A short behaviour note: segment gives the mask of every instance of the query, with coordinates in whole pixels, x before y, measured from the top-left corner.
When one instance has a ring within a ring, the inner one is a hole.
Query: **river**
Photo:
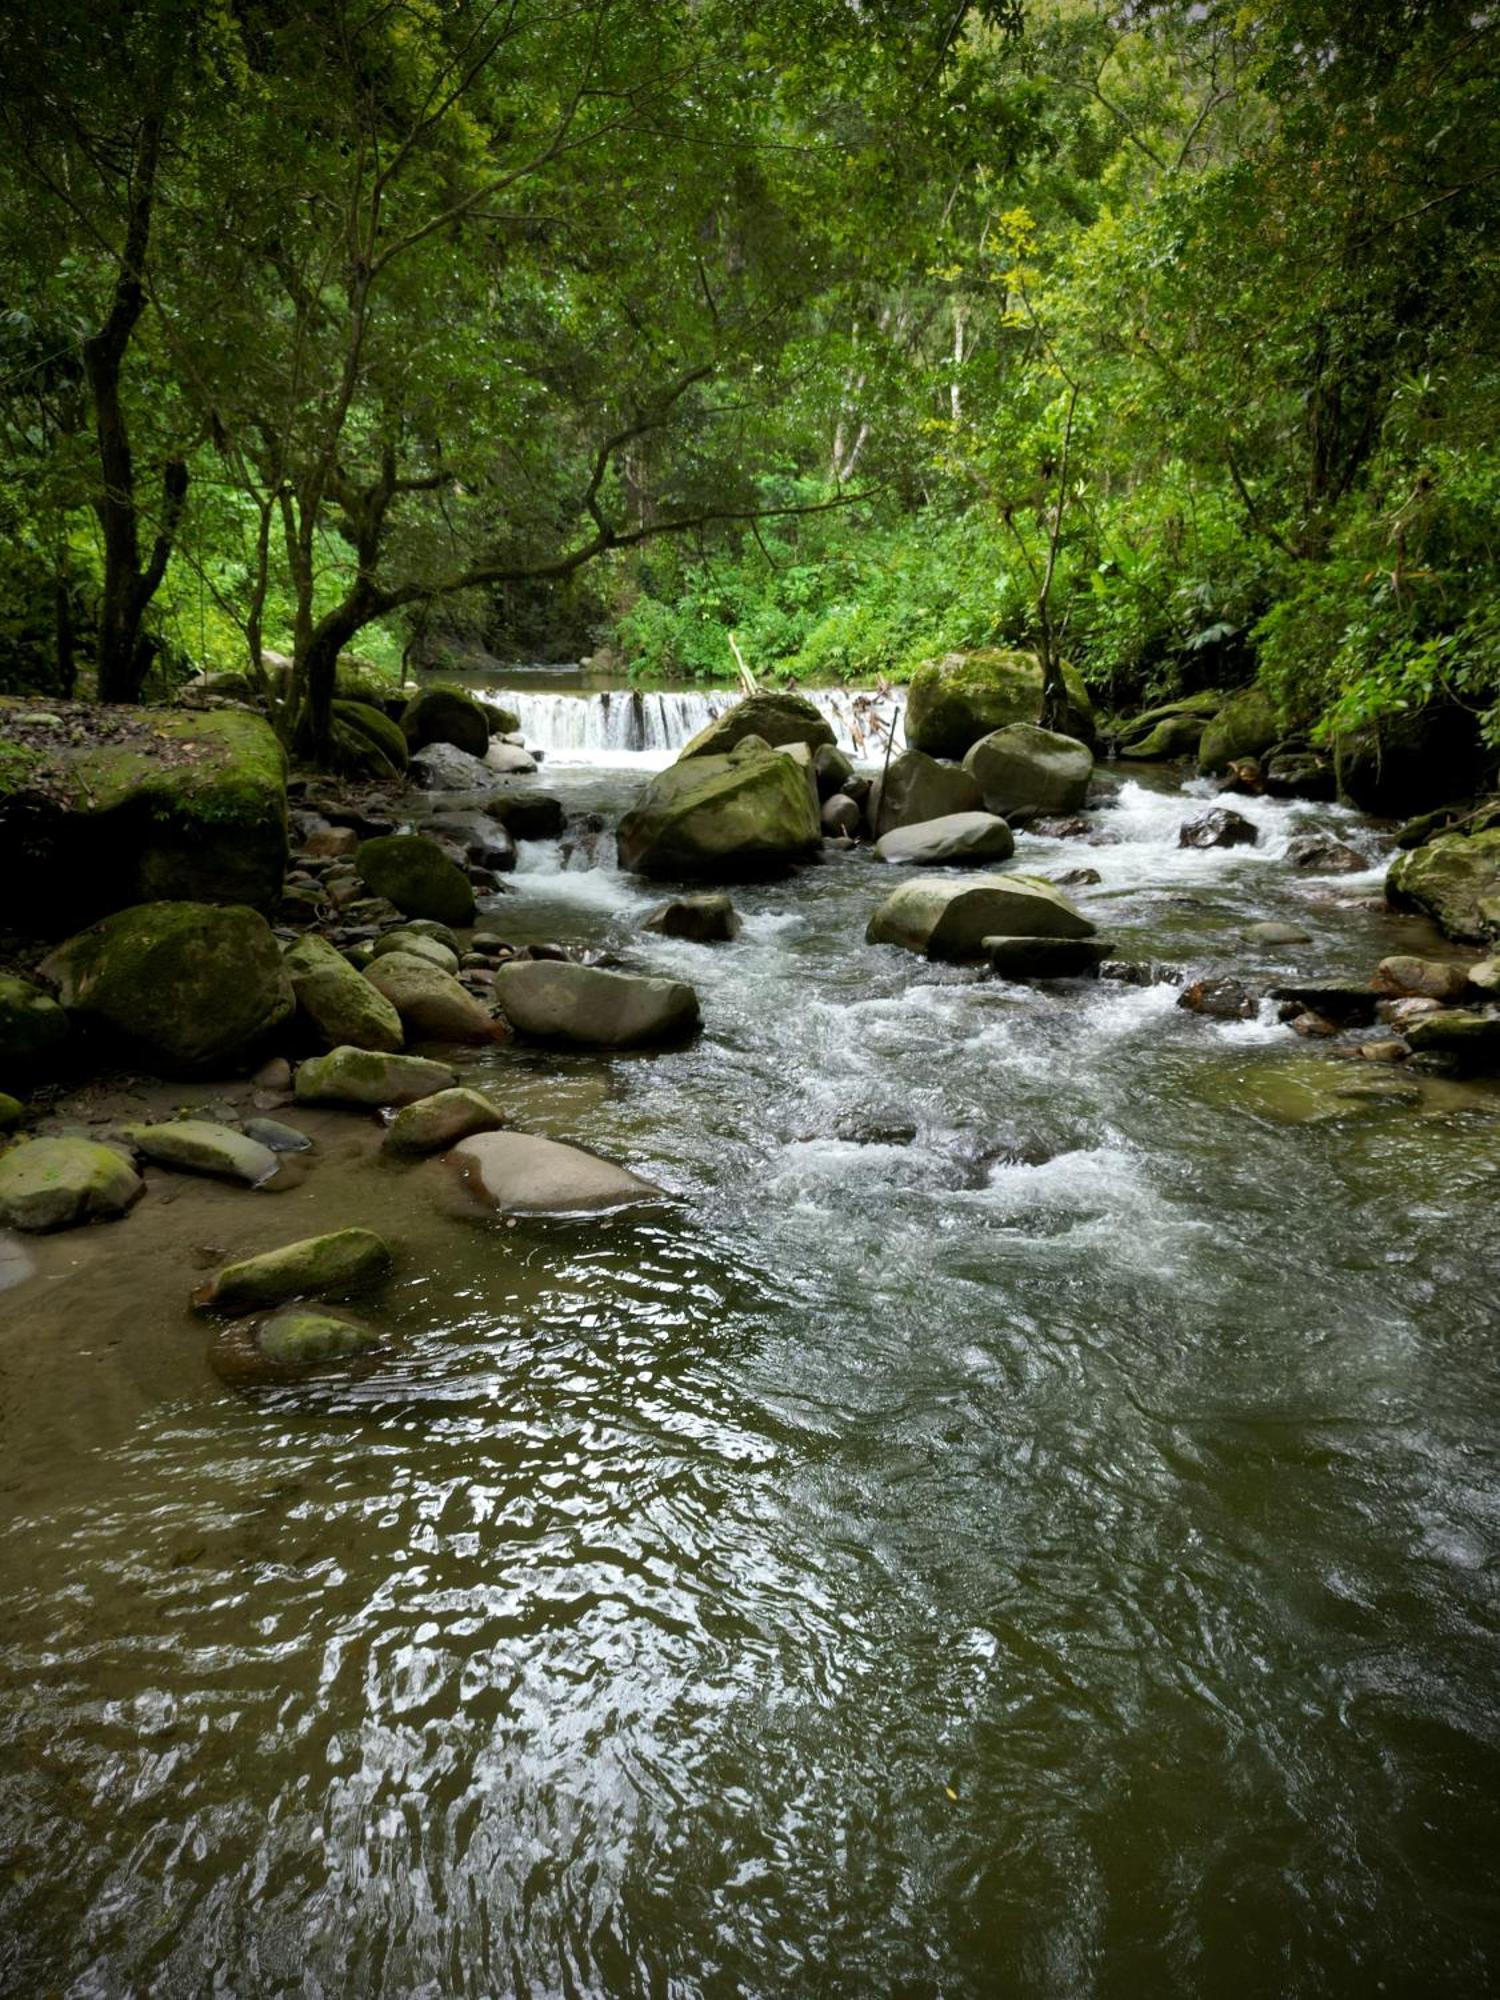
[[[45,1355],[3,1407],[17,1501],[0,1542],[1,1990],[21,1994],[1031,1996],[1484,1994],[1500,1983],[1500,1606],[1497,1602],[1497,1093],[1481,1084],[1330,1101],[1323,1080],[1356,1068],[1265,1018],[1223,1025],[1179,1010],[1172,985],[1005,986],[862,941],[890,874],[862,850],[734,895],[746,922],[736,943],[708,949],[640,932],[656,893],[616,872],[607,841],[528,844],[492,922],[512,939],[578,941],[698,985],[707,1033],[683,1053],[604,1059],[487,1051],[468,1070],[528,1123],[626,1160],[676,1198],[635,1218],[498,1227],[455,1219],[438,1196],[438,1162],[394,1175],[371,1168],[361,1121],[324,1113],[306,1187],[274,1201],[218,1187],[47,1246],[41,1274],[0,1300]],[[1180,850],[1176,828],[1201,801],[1141,768],[1097,817],[1104,844],[1019,838],[1019,865],[1100,871],[1078,900],[1131,954],[1223,971],[1366,977],[1383,952],[1435,943],[1422,924],[1379,913],[1380,834],[1337,808],[1236,800],[1261,831],[1256,849]],[[370,1377],[245,1398],[215,1386],[186,1300],[193,1244],[255,1217],[260,1240],[368,1219],[402,1247],[386,1313],[400,1357]],[[601,745],[574,715],[558,725],[541,781],[577,812],[615,816],[665,748]],[[1328,824],[1371,856],[1367,876],[1306,879],[1285,865],[1289,837]],[[92,1431],[83,1407],[133,1341],[156,1360]],[[1303,925],[1310,945],[1256,947],[1243,930],[1268,916]]]

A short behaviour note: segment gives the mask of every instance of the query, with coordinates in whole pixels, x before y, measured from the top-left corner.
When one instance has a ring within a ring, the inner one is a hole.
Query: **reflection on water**
[[[0,1897],[0,1989],[17,1992],[1022,1995],[1482,1993],[1495,1985],[1500,1734],[1496,1594],[1495,1097],[1478,1088],[1371,1119],[1281,1126],[1207,1083],[1299,1047],[1271,1028],[1252,1038],[1177,1011],[1169,988],[1012,989],[863,945],[864,919],[890,875],[861,853],[737,895],[744,935],[711,951],[639,932],[652,895],[606,868],[566,870],[552,845],[527,848],[502,918],[512,936],[580,938],[699,984],[709,1032],[690,1052],[598,1062],[494,1051],[472,1069],[523,1108],[559,1074],[567,1128],[683,1197],[669,1217],[496,1229],[440,1215],[426,1168],[409,1180],[394,1365],[363,1380],[248,1400],[195,1389],[153,1404],[120,1442],[13,1522],[1,1546],[0,1723],[8,1806]],[[1298,810],[1256,803],[1260,850],[1179,852],[1180,799],[1130,785],[1104,822],[1117,844],[1020,843],[1030,866],[1098,865],[1084,904],[1128,945],[1212,969],[1355,971],[1414,930],[1348,906],[1360,886],[1297,883],[1277,861]],[[554,780],[580,807],[617,808],[621,778],[573,771]],[[1247,947],[1246,923],[1294,916],[1314,947]]]

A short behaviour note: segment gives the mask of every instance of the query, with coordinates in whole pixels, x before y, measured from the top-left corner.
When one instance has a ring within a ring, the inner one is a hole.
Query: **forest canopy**
[[[303,751],[324,747],[340,657],[386,672],[473,644],[510,656],[605,649],[637,675],[725,679],[732,630],[762,679],[900,679],[933,653],[1001,643],[1068,655],[1111,705],[1260,676],[1289,721],[1326,732],[1439,697],[1469,706],[1499,735],[1497,263],[1500,20],[1488,5],[1046,0],[956,7],[911,0],[329,0],[324,6],[18,0],[0,19],[0,688],[133,700],[211,668],[262,678],[268,652],[295,661],[285,728]]]

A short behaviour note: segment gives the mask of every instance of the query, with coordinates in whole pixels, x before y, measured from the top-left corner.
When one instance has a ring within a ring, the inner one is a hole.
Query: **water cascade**
[[[537,692],[497,683],[484,692],[517,715],[524,739],[556,759],[597,762],[636,756],[663,758],[675,755],[693,736],[742,698],[738,690],[670,690],[613,689],[600,692]],[[868,761],[883,755],[890,726],[896,722],[896,748],[901,748],[900,717],[904,709],[904,691],[889,689],[874,691],[839,688],[802,690],[832,724],[840,749]]]

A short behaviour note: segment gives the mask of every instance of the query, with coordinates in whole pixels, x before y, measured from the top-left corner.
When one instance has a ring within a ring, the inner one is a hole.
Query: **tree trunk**
[[[366,605],[357,597],[350,597],[317,622],[305,645],[298,648],[293,684],[300,690],[291,746],[296,756],[325,765],[331,752],[332,704],[335,697],[338,659],[352,638],[376,615],[374,607]]]

